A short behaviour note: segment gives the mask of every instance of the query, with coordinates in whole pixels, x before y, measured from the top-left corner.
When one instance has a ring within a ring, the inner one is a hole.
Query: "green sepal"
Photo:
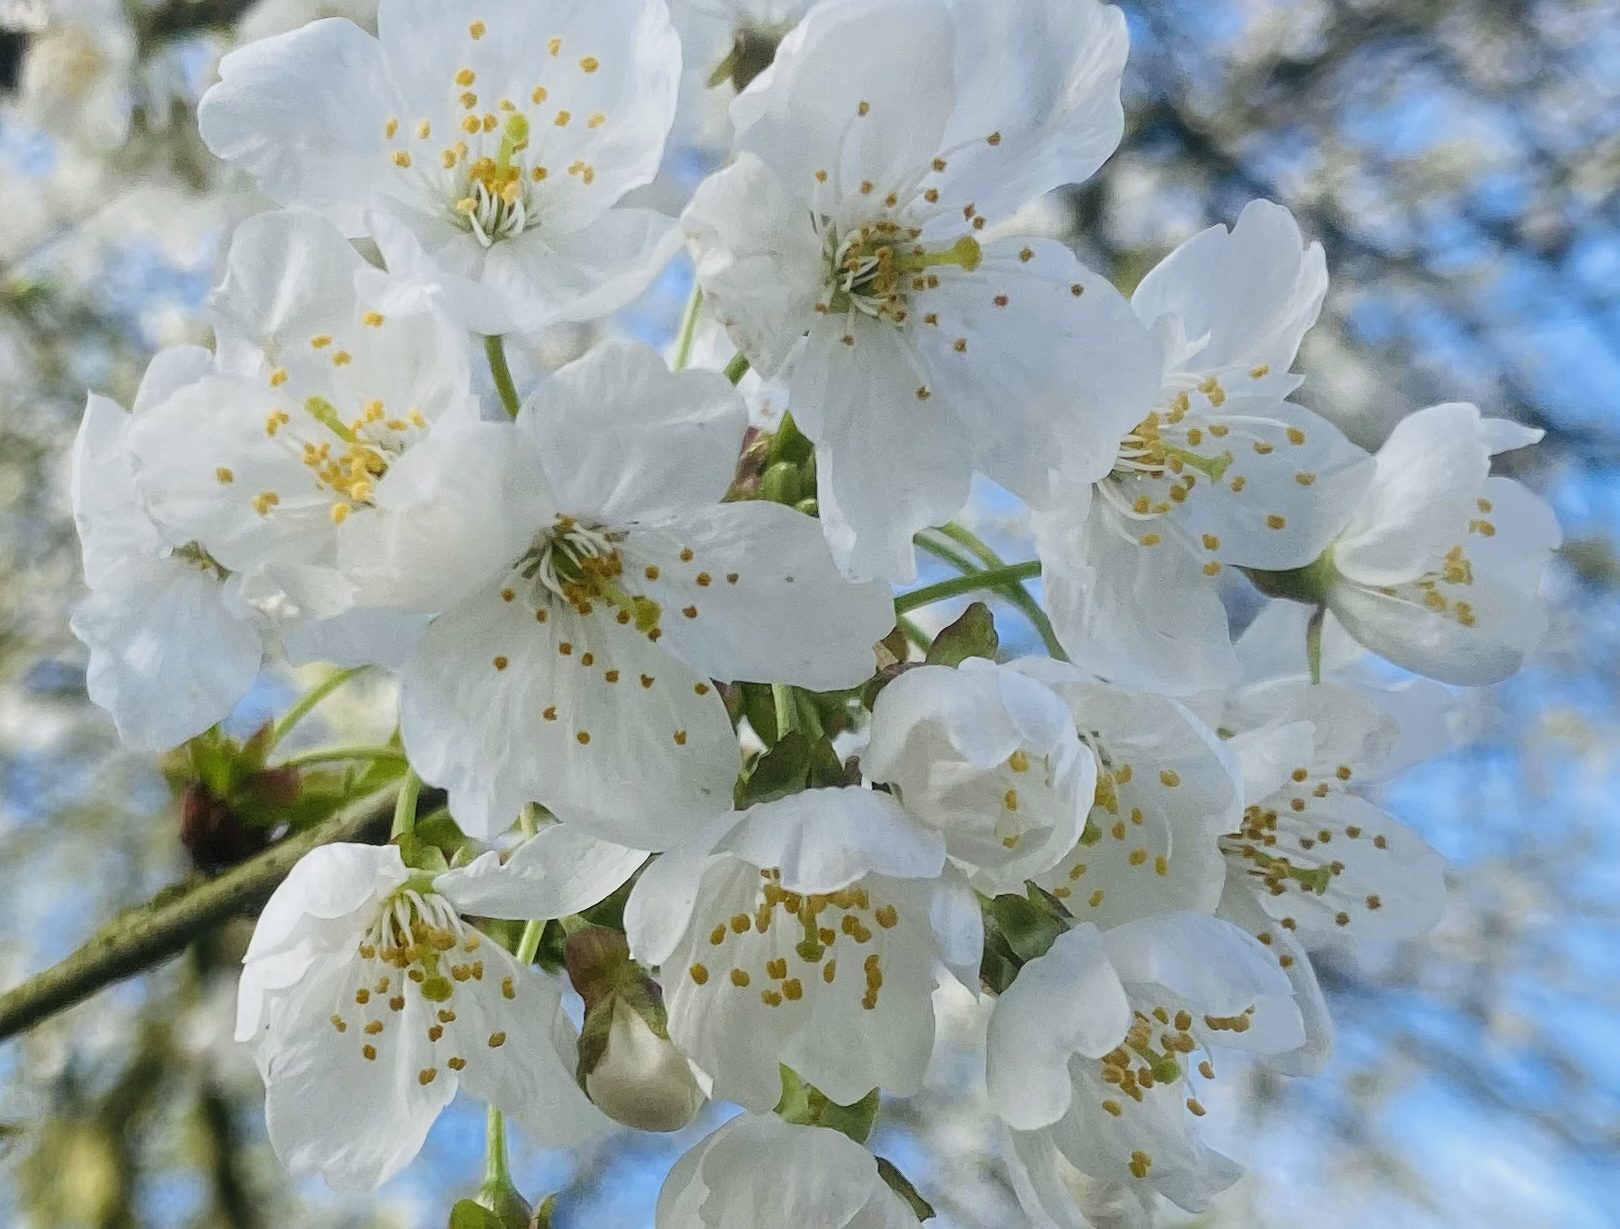
[[[1258,569],[1244,569],[1244,573],[1261,592],[1270,597],[1281,598],[1319,607],[1324,605],[1329,591],[1337,576],[1331,547],[1314,561],[1301,568],[1282,571],[1265,571]]]
[[[831,788],[860,784],[860,774],[855,761],[846,762],[840,759],[831,740],[824,736],[816,741],[812,749],[807,782],[808,788]]]
[[[739,687],[742,699],[742,711],[753,731],[764,744],[771,745],[777,742],[777,731],[773,696],[769,685],[753,683],[741,683]]]
[[[968,606],[961,616],[937,635],[926,654],[926,664],[956,667],[971,656],[995,660],[999,647],[999,636],[996,630],[993,615],[985,602],[975,602]]]
[[[452,1208],[447,1229],[506,1229],[505,1223],[494,1213],[471,1199],[464,1199],[457,1202]]]
[[[790,462],[778,462],[768,466],[761,480],[760,495],[763,500],[790,506],[794,505],[807,496],[803,486],[801,470]]]
[[[403,834],[394,840],[400,851],[401,859],[407,867],[436,876],[448,872],[449,864],[442,849],[412,832]]]
[[[991,900],[986,907],[987,920],[1006,940],[1011,951],[1025,964],[1045,954],[1065,929],[1064,923],[1043,900],[1035,900],[1025,896],[1005,894]]]
[[[774,1112],[785,1121],[797,1125],[820,1127],[838,1131],[857,1143],[864,1144],[871,1134],[880,1106],[880,1094],[876,1088],[852,1105],[838,1105],[784,1064],[781,1068],[782,1096]]]
[[[880,1176],[889,1187],[906,1202],[920,1223],[936,1217],[936,1211],[921,1195],[916,1188],[895,1165],[886,1158],[880,1156],[876,1158]]]
[[[738,810],[801,792],[806,787],[811,766],[812,746],[807,735],[793,729],[757,758],[747,778],[738,784],[735,799]]]

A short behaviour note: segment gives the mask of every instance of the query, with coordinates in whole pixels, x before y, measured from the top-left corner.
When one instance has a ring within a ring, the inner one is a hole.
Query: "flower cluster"
[[[1097,172],[1122,138],[1126,21],[1100,0],[837,0],[709,5],[737,22],[734,159],[698,186],[679,220],[625,203],[659,168],[679,97],[682,51],[664,0],[382,0],[375,37],[345,19],[322,19],[230,54],[199,110],[203,140],[279,205],[238,227],[209,310],[216,344],[158,354],[130,411],[93,395],[74,452],[73,498],[89,591],[72,624],[89,650],[88,689],[131,745],[156,752],[214,735],[271,658],[391,671],[399,679],[398,735],[355,780],[399,791],[392,844],[317,846],[274,893],[245,956],[237,1026],[265,1078],[270,1140],[288,1167],[350,1189],[376,1186],[410,1162],[439,1112],[462,1087],[547,1144],[570,1145],[618,1120],[653,1131],[682,1128],[710,1096],[745,1109],[677,1164],[658,1204],[663,1229],[911,1225],[927,1206],[908,1182],[863,1149],[880,1094],[915,1094],[935,1042],[934,990],[948,975],[988,1005],[985,1083],[1020,1198],[1037,1224],[1079,1227],[1068,1168],[1150,1211],[1160,1196],[1197,1213],[1238,1174],[1199,1134],[1208,1087],[1239,1052],[1308,1074],[1332,1045],[1309,951],[1329,936],[1407,939],[1435,924],[1445,900],[1441,859],[1369,797],[1368,787],[1438,748],[1451,690],[1400,691],[1356,662],[1369,653],[1442,685],[1488,685],[1515,671],[1546,628],[1540,576],[1559,535],[1548,507],[1490,465],[1537,434],[1455,403],[1410,414],[1374,457],[1299,403],[1296,357],[1328,289],[1324,255],[1281,206],[1260,201],[1174,250],[1126,296],[1061,244],[1026,231],[1032,201]],[[608,340],[528,388],[512,379],[501,337],[605,317],[638,296],[685,245],[696,285],[673,365],[643,344]],[[930,641],[907,613],[975,589],[1014,597],[1046,630],[1050,655],[999,661],[993,623],[979,606]],[[978,474],[1028,505],[1038,561],[1007,566],[956,524]],[[942,528],[965,547],[960,578],[914,591],[918,534]],[[762,432],[735,386],[750,370],[779,390],[788,414]],[[689,364],[705,324],[736,349],[724,373]],[[1234,643],[1231,599],[1273,598]],[[443,793],[432,823],[417,814],[423,783]],[[564,975],[586,1005],[581,1025],[565,1010]],[[1044,612],[1021,585],[1040,573]]]

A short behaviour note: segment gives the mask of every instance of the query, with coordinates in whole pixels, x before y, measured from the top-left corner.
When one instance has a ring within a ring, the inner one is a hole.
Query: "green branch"
[[[929,604],[982,591],[999,591],[1005,586],[1040,577],[1042,565],[1037,561],[1029,561],[997,568],[980,571],[953,578],[898,596],[895,600],[896,615],[902,615]]]
[[[349,681],[368,669],[363,666],[335,671],[304,694],[274,726],[270,742],[272,749],[325,699]]]
[[[485,336],[485,350],[492,377],[503,406],[510,418],[517,419],[521,403],[507,359],[502,335]]]
[[[123,914],[71,955],[0,996],[0,1040],[4,1040],[85,999],[106,986],[145,971],[182,952],[202,934],[230,919],[257,911],[305,853],[331,842],[375,841],[386,835],[395,787],[357,801],[324,824],[284,840],[217,878],[202,880],[161,893],[152,901]]]
[[[673,370],[677,372],[685,370],[690,362],[703,300],[703,292],[694,280],[694,285],[684,312],[679,331],[673,366]]]
[[[963,527],[953,522],[933,530],[965,548],[968,553],[919,533],[914,540],[918,547],[955,567],[964,574],[1005,567],[1005,562],[985,543]],[[1032,595],[1020,583],[1007,585],[996,592],[1023,614],[1040,636],[1049,655],[1057,660],[1068,661],[1068,656],[1056,634],[1049,617]]]

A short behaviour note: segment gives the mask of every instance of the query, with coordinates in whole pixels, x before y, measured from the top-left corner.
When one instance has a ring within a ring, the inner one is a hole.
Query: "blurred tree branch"
[[[286,839],[220,877],[170,888],[151,901],[117,918],[75,953],[0,996],[0,1040],[7,1039],[111,984],[144,971],[186,949],[195,939],[226,920],[259,909],[302,856],[318,846],[340,841],[376,842],[387,834],[392,818],[394,788],[355,802],[326,823]]]

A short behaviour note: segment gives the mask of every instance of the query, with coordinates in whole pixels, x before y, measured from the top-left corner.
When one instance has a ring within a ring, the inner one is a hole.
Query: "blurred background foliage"
[[[1440,931],[1408,947],[1319,954],[1340,1029],[1339,1055],[1321,1079],[1284,1082],[1257,1072],[1227,1087],[1211,1118],[1224,1147],[1254,1171],[1198,1225],[1587,1228],[1620,1224],[1620,827],[1616,821],[1620,552],[1620,4],[1603,0],[1143,0],[1124,4],[1133,32],[1125,144],[1097,178],[1048,202],[1039,220],[1127,288],[1173,244],[1259,195],[1286,203],[1327,250],[1334,289],[1304,356],[1305,400],[1374,448],[1403,413],[1437,400],[1464,399],[1548,431],[1543,447],[1511,458],[1557,506],[1569,539],[1555,571],[1556,632],[1522,676],[1478,699],[1474,743],[1392,786],[1391,805],[1454,861],[1452,905]],[[369,0],[0,0],[0,986],[67,953],[114,913],[191,873],[178,838],[177,803],[155,766],[119,751],[109,722],[83,698],[83,656],[66,629],[80,578],[66,495],[66,457],[87,387],[128,400],[149,355],[161,345],[207,340],[201,309],[232,222],[265,205],[211,161],[195,135],[194,103],[229,46],[334,13],[369,22]],[[266,1149],[258,1078],[229,1040],[235,971],[247,924],[209,934],[160,972],[118,987],[0,1049],[0,1223],[44,1229],[434,1226],[477,1179],[482,1124],[474,1107],[447,1114],[418,1164],[375,1199],[347,1200],[285,1178]],[[957,1227],[1020,1223],[972,1092],[979,1012],[961,996],[948,1002],[946,1040],[924,1096],[888,1107],[878,1141]],[[661,1173],[703,1125],[676,1139],[614,1138],[581,1157],[523,1155],[519,1175],[533,1194],[560,1189],[559,1226],[647,1226]],[[721,23],[683,14],[691,82],[665,174],[644,196],[671,210],[725,151],[724,88],[706,94],[701,83],[729,46]],[[321,711],[326,733],[378,735],[389,696],[381,683],[347,691]],[[679,267],[613,328],[666,337],[686,291]],[[242,732],[287,704],[299,681],[271,673],[245,708]],[[534,340],[522,358],[537,368],[566,359],[591,338],[577,330]],[[987,510],[981,527],[1015,532]]]

